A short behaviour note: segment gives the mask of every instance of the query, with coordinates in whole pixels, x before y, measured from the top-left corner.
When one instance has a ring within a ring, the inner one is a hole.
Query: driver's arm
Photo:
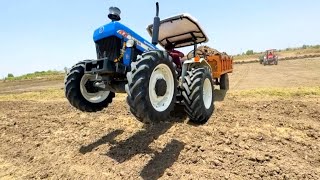
[[[177,56],[181,58],[185,56],[184,55],[182,52],[176,50],[173,50],[172,49],[171,54],[175,54],[173,55]]]

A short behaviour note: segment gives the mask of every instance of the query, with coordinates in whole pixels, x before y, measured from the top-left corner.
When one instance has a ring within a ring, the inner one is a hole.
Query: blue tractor
[[[198,44],[209,40],[196,20],[189,15],[184,14],[168,18],[161,21],[158,16],[159,12],[159,7],[157,2],[156,7],[156,14],[153,24],[149,25],[147,29],[152,38],[152,44],[127,27],[119,22],[120,18],[120,9],[116,7],[111,7],[109,15],[111,22],[95,30],[93,37],[95,43],[97,55],[97,59],[81,61],[73,66],[68,73],[65,79],[65,95],[72,106],[82,111],[89,112],[95,112],[100,111],[108,106],[112,101],[116,93],[127,93],[127,102],[133,115],[142,122],[157,122],[170,120],[175,113],[176,107],[183,107],[183,112],[187,114],[191,121],[198,123],[204,123],[209,119],[213,112],[214,107],[213,100],[213,84],[211,68],[205,59],[193,56],[182,62],[174,49],[193,45],[195,50]],[[159,50],[156,46],[158,43],[167,50]]]

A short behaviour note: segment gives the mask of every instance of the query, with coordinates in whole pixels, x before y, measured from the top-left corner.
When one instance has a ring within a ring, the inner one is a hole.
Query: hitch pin
[[[98,80],[98,74],[96,74],[95,80]]]

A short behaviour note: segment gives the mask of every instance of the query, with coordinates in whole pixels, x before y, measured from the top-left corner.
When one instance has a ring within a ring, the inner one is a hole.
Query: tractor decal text
[[[125,38],[134,40],[136,44],[146,50],[149,50],[150,48],[153,49],[155,48],[151,47],[150,46],[143,43],[138,40],[123,30],[119,30],[116,32]]]

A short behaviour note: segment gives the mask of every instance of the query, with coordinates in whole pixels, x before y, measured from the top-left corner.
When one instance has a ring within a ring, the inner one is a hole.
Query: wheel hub
[[[91,103],[100,103],[106,99],[109,96],[110,92],[111,91],[106,91],[100,90],[96,87],[94,86],[94,82],[95,76],[87,74],[84,74],[81,79],[80,84],[80,91],[82,95],[85,99]]]
[[[88,93],[95,93],[99,92],[99,89],[98,88],[94,86],[94,81],[87,81],[85,85],[85,89],[86,88]]]
[[[154,69],[149,79],[149,96],[150,102],[154,109],[159,112],[165,111],[170,105],[173,101],[174,92],[175,88],[174,77],[171,70],[168,65],[164,64],[158,64]]]
[[[155,91],[157,96],[164,96],[167,90],[167,84],[165,80],[161,78],[162,79],[158,79],[156,82],[155,87]]]

